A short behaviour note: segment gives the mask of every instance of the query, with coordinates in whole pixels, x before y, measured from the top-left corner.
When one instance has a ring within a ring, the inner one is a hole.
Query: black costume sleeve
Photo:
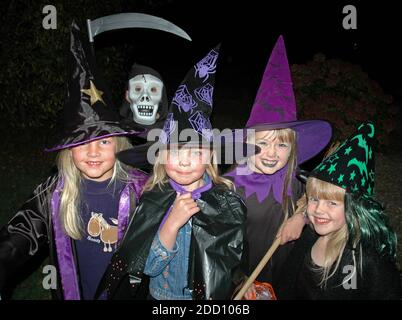
[[[295,298],[295,285],[296,285],[298,276],[302,267],[305,256],[311,249],[312,246],[317,238],[314,234],[314,232],[311,227],[307,226],[304,230],[300,238],[296,242],[290,254],[285,262],[282,266],[282,269],[278,277],[274,278],[273,287],[277,297],[280,300],[291,300]]]
[[[394,263],[393,263],[386,257],[382,257],[372,250],[363,255],[363,281],[364,291],[367,292],[367,299],[382,300],[400,300],[402,297],[401,281],[399,273]]]
[[[55,177],[50,177],[47,181],[43,183],[36,188],[31,196],[5,226],[0,229],[0,291],[1,293],[7,279],[17,270],[36,254],[40,248],[48,242],[49,212],[49,206],[51,193],[47,189],[57,182]]]
[[[195,279],[194,284],[194,299],[230,299],[235,290],[244,279],[246,272],[248,263],[247,258],[247,245],[245,224],[246,218],[246,207],[242,199],[238,195],[224,187],[220,186],[215,188],[213,193],[206,195],[203,202],[196,201],[202,211],[193,217],[193,234],[192,249],[194,253],[189,255],[193,257],[193,261],[189,264],[193,269]],[[208,268],[209,272],[205,272]]]

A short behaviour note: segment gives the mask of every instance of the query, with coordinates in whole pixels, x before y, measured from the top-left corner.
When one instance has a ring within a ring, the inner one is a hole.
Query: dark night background
[[[19,109],[19,113],[29,113],[29,93],[41,92],[41,97],[31,104],[45,104],[50,92],[57,95],[58,100],[53,100],[49,105],[53,110],[60,109],[65,92],[66,66],[60,62],[67,58],[68,28],[73,18],[77,20],[86,35],[85,18],[95,19],[101,16],[121,12],[139,12],[151,14],[164,18],[180,26],[192,37],[193,41],[189,42],[174,35],[149,29],[131,29],[107,32],[95,37],[95,49],[98,61],[106,74],[117,106],[120,104],[128,71],[134,61],[154,67],[164,78],[170,98],[189,68],[218,43],[222,43],[217,78],[215,113],[222,112],[221,99],[242,101],[243,110],[235,110],[239,126],[243,125],[247,118],[264,69],[276,40],[279,35],[283,34],[290,64],[305,64],[317,53],[322,52],[329,58],[341,59],[361,66],[371,79],[378,81],[387,94],[391,94],[397,99],[402,98],[402,84],[398,75],[402,68],[400,44],[398,46],[399,32],[402,28],[395,2],[387,1],[372,3],[365,1],[306,1],[302,2],[253,0],[245,1],[184,1],[180,0],[102,1],[72,1],[69,5],[57,0],[52,3],[41,1],[13,1],[0,4],[5,13],[0,18],[3,26],[0,31],[3,40],[0,47],[2,65],[6,64],[8,76],[4,80],[7,93],[14,100],[8,106],[0,105],[2,110]],[[45,30],[40,26],[45,15],[41,11],[46,4],[52,4],[57,8],[58,22],[57,30]],[[357,30],[345,30],[342,25],[344,5],[355,5],[357,12]],[[28,65],[26,69],[17,69],[13,75],[9,60],[18,65]],[[25,96],[23,107],[17,103],[19,94]],[[13,86],[7,87],[7,81],[19,78]],[[53,69],[46,74],[45,69],[54,65]],[[24,121],[17,116],[12,122]],[[57,71],[57,77],[50,73]],[[52,80],[57,86],[51,87]],[[44,121],[38,123],[43,127]]]
[[[134,60],[155,66],[174,85],[167,88],[171,94],[178,84],[189,67],[217,43],[222,43],[217,80],[217,95],[241,99],[245,97],[251,102],[241,110],[236,110],[245,121],[269,56],[278,36],[283,34],[290,64],[304,63],[316,53],[321,52],[330,58],[337,58],[360,65],[371,77],[382,85],[385,91],[398,98],[402,97],[402,84],[400,80],[400,72],[402,68],[401,56],[402,50],[398,44],[399,32],[402,28],[395,5],[383,2],[379,3],[344,1],[307,1],[300,3],[284,1],[172,1],[169,5],[158,7],[151,13],[165,18],[183,28],[193,39],[192,44],[172,35],[150,30],[131,30],[128,41],[132,46],[132,61],[127,61],[127,68]],[[342,26],[343,15],[342,10],[346,4],[356,5],[357,13],[357,30],[345,30]],[[112,35],[104,34],[97,39],[97,48],[123,41],[118,32]],[[218,91],[219,85],[234,89]],[[121,31],[121,36],[128,33]],[[214,112],[219,112],[218,105]]]
[[[381,83],[387,92],[401,96],[401,83],[399,75],[402,66],[401,57],[402,50],[398,44],[399,32],[402,28],[402,19],[398,19],[398,11],[394,4],[345,1],[306,1],[302,3],[287,1],[172,1],[169,5],[158,8],[153,13],[169,20],[181,27],[192,37],[193,42],[189,43],[174,36],[156,31],[131,31],[131,44],[146,47],[143,52],[133,50],[133,60],[146,60],[162,69],[184,69],[216,44],[221,42],[220,68],[219,81],[239,81],[244,86],[249,86],[252,95],[254,95],[273,46],[278,36],[283,34],[290,64],[305,62],[318,52],[323,52],[329,57],[339,58],[361,65],[370,76]],[[346,4],[356,5],[357,13],[357,30],[345,30],[342,26],[343,15],[342,10]],[[115,33],[113,37],[116,42],[122,41]],[[251,81],[242,81],[243,74]],[[99,42],[110,36],[105,34],[103,39],[99,38]],[[99,47],[107,43],[97,43]],[[238,79],[234,69],[240,74]]]
[[[245,0],[223,1],[139,0],[135,1],[77,0],[73,1],[12,0],[0,3],[0,133],[3,138],[3,147],[0,153],[0,226],[6,223],[38,183],[49,174],[55,154],[43,154],[43,148],[56,129],[55,114],[62,106],[66,91],[67,70],[65,62],[69,39],[68,29],[72,19],[76,18],[84,34],[86,30],[85,20],[122,12],[141,12],[164,18],[181,27],[191,36],[193,41],[189,42],[174,35],[155,30],[135,29],[107,32],[95,37],[95,51],[97,60],[105,73],[117,107],[121,103],[128,72],[134,61],[150,66],[162,73],[170,99],[189,68],[217,44],[221,43],[215,91],[215,101],[212,123],[215,127],[222,129],[228,126],[243,127],[247,119],[264,70],[272,49],[279,35],[284,35],[289,64],[305,64],[320,52],[329,57],[360,65],[370,78],[378,82],[386,94],[392,95],[400,113],[396,117],[396,128],[391,134],[391,142],[379,157],[377,175],[379,181],[377,191],[393,211],[392,224],[401,239],[402,233],[402,200],[396,186],[402,183],[400,171],[402,158],[402,130],[401,121],[402,83],[400,75],[402,68],[401,30],[402,20],[395,1],[288,1]],[[19,276],[24,279],[34,270],[40,271],[19,284],[12,298],[17,299],[48,299],[48,293],[41,288],[42,275],[38,266],[42,262],[39,258],[30,269]],[[42,8],[49,4],[57,8],[57,30],[42,29]],[[355,5],[357,12],[357,30],[345,30],[342,25],[344,15],[341,11],[345,5]],[[402,264],[402,247],[399,246],[398,262]]]

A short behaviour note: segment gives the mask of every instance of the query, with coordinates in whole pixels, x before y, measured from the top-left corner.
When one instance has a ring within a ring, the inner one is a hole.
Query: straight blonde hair
[[[349,238],[347,224],[345,223],[340,229],[331,234],[328,242],[326,248],[323,267],[316,270],[315,271],[321,272],[321,279],[319,285],[325,287],[328,279],[334,275],[339,267],[342,256]],[[306,190],[307,200],[311,197],[319,199],[332,200],[338,201],[344,203],[345,197],[345,191],[328,182],[323,181],[313,177],[307,179]],[[345,213],[345,219],[346,217],[346,211]],[[358,245],[356,243],[352,245]]]
[[[61,224],[66,234],[77,241],[82,238],[83,230],[83,223],[81,217],[79,205],[80,203],[80,192],[82,181],[82,175],[78,168],[74,165],[71,148],[62,150],[58,153],[56,161],[59,173],[59,177],[63,180],[64,184],[61,196],[59,209]],[[129,180],[128,167],[116,159],[113,170],[113,174],[109,185],[114,184],[116,180],[126,182]],[[122,151],[131,148],[132,146],[126,137],[113,137],[116,141],[116,152]]]
[[[167,151],[168,150],[164,149],[160,151],[155,160],[155,163],[153,167],[153,172],[151,176],[148,180],[143,189],[143,192],[152,190],[154,187],[158,186],[162,191],[162,187],[168,182],[168,177],[163,163],[166,156]],[[211,158],[209,162],[206,167],[206,171],[212,181],[216,185],[224,185],[231,190],[235,189],[233,182],[219,175],[219,172],[217,164],[217,158],[215,150],[211,150]]]

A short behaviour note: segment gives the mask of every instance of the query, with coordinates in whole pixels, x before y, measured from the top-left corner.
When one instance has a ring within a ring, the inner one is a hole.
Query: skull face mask
[[[128,97],[133,115],[133,120],[137,123],[145,125],[150,125],[154,124],[158,117],[158,107],[162,97],[163,84],[161,80],[154,76],[149,74],[140,74],[129,80]]]

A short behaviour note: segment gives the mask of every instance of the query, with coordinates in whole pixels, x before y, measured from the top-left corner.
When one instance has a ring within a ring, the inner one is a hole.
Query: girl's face
[[[211,155],[211,150],[204,148],[194,147],[174,148],[174,147],[166,151],[166,160],[165,169],[168,176],[173,180],[184,187],[188,191],[190,192],[203,185],[203,175],[210,161]]]
[[[343,227],[346,223],[345,214],[344,201],[337,200],[331,199],[321,199],[317,197],[313,196],[308,196],[308,202],[307,211],[309,219],[313,225],[315,230],[319,235],[323,236],[327,236],[337,231]],[[332,185],[333,188],[339,188],[338,192],[344,192],[342,188]]]
[[[109,137],[90,142],[79,146],[73,147],[71,150],[74,164],[85,178],[96,181],[104,181],[112,177],[114,168],[115,161],[116,141],[114,137]]]
[[[290,142],[285,142],[281,141],[274,135],[274,131],[268,130],[270,131],[257,131],[255,134],[255,139],[254,143],[262,149],[260,153],[249,158],[248,163],[249,166],[252,171],[262,174],[273,174],[280,170],[287,164],[291,151],[291,146]]]

